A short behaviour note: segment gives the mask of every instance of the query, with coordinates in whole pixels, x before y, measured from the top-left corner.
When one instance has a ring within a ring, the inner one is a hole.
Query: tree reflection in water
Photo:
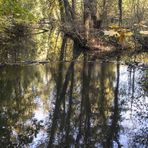
[[[36,95],[36,92],[32,92],[32,83],[37,83],[36,81],[35,74],[40,80],[40,75],[39,71],[35,70],[36,69],[30,67],[30,68],[19,67],[15,66],[11,67],[7,66],[9,67],[4,68],[0,74],[0,86],[1,90],[0,95],[1,106],[0,113],[0,141],[1,145],[7,145],[7,147],[22,146],[25,144],[30,143],[33,139],[33,137],[37,134],[40,127],[40,122],[37,121],[33,119],[27,123],[25,123],[26,120],[32,117],[32,111],[36,109],[36,105],[33,100]],[[29,73],[30,75],[27,74]]]
[[[130,100],[133,105],[134,101],[138,94],[137,91],[135,94],[135,86],[139,89],[141,89],[139,84],[135,83],[136,76],[136,69],[129,70],[129,75],[126,68],[126,76],[131,75],[130,82],[122,85],[122,75],[123,71],[120,67],[126,67],[119,64],[120,58],[117,58],[116,64],[103,62],[99,63],[95,60],[91,58],[91,57],[88,53],[84,53],[83,59],[84,58],[83,62],[75,63],[74,60],[70,63],[64,78],[63,70],[61,70],[58,77],[57,90],[57,97],[55,105],[55,108],[53,112],[52,125],[49,129],[49,139],[48,147],[58,146],[59,145],[62,147],[102,147],[106,148],[111,147],[121,147],[125,144],[123,138],[126,134],[127,137],[134,133],[132,129],[130,133],[123,132],[123,128],[125,128],[122,121],[122,115],[125,110],[129,110],[133,107],[131,105],[130,108],[126,109],[126,104],[129,100],[129,98],[126,98],[130,96]],[[133,134],[133,141],[126,141],[129,146],[133,145],[136,142]],[[128,87],[131,88],[132,94],[126,94]],[[61,62],[59,65],[60,70],[61,65],[66,63]],[[143,92],[143,97],[146,97],[146,93]],[[144,135],[143,139],[146,140],[146,135]],[[143,144],[148,145],[145,141]],[[142,76],[145,73],[142,71]],[[139,140],[140,147],[142,143],[141,144]],[[124,97],[122,97],[124,93]]]
[[[148,71],[146,67],[141,67],[133,65],[126,66],[120,64],[120,58],[117,58],[115,63],[99,61],[86,52],[82,54],[75,43],[74,45],[73,52],[73,59],[69,62],[65,62],[65,49],[68,39],[64,36],[60,53],[59,62],[51,63],[46,65],[22,66],[10,66],[2,68],[1,67],[0,78],[0,145],[8,145],[5,147],[21,147],[25,146],[32,147],[80,147],[102,147],[106,148],[111,147],[138,147],[146,147],[148,144],[147,138],[148,126],[147,115],[148,111],[147,76]],[[47,136],[42,140],[43,135]],[[41,110],[46,114],[41,114]],[[42,121],[39,117],[42,117]]]

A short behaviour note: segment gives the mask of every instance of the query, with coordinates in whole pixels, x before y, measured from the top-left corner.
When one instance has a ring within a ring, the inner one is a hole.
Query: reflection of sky
[[[34,102],[36,105],[36,107],[34,111],[33,112],[33,119],[36,119],[38,122],[41,121],[41,125],[43,125],[43,128],[40,129],[39,132],[35,138],[34,136],[33,142],[28,146],[31,148],[35,148],[40,146],[45,147],[44,145],[48,135],[47,131],[49,122],[49,112],[51,109],[51,102],[53,95],[50,95],[50,99],[49,97],[48,100],[44,101],[45,97],[44,99],[39,96],[37,96],[34,98]],[[43,78],[43,82],[45,85],[46,88],[46,84],[49,83],[50,76],[49,74],[48,78],[44,76]],[[37,88],[33,88],[34,92],[38,92]],[[54,93],[51,90],[50,94]],[[46,102],[47,104],[44,103]],[[47,107],[49,108],[46,108]]]
[[[36,139],[35,137],[33,141],[30,145],[30,148],[36,148],[42,146],[46,147],[45,146],[45,142],[47,138],[47,132],[43,131],[45,130],[40,130],[39,134],[38,132]]]
[[[121,145],[122,143],[123,147],[128,148],[129,146],[129,144],[132,140],[132,135],[133,137],[135,133],[140,132],[138,131],[142,128],[144,128],[147,126],[148,120],[146,120],[146,118],[142,120],[138,115],[138,113],[145,115],[146,112],[147,114],[146,108],[148,101],[147,102],[148,97],[147,96],[143,97],[144,96],[140,97],[143,93],[144,94],[143,90],[139,88],[141,87],[138,82],[140,79],[142,73],[140,73],[140,70],[135,69],[135,73],[134,92],[134,98],[131,97],[133,96],[126,93],[132,90],[129,90],[129,85],[128,80],[129,82],[128,76],[129,78],[128,69],[126,66],[121,66],[120,69],[120,83],[119,81],[120,87],[120,100],[124,100],[124,105],[122,105],[122,109],[128,109],[126,110],[121,112],[121,117],[123,120],[122,122],[121,120],[121,125],[123,128],[123,130],[121,130],[120,137]]]
[[[120,65],[120,74],[119,91],[120,89],[119,95],[120,93],[119,99],[119,105],[123,100],[124,102],[121,107],[124,109],[121,113],[121,117],[123,120],[118,124],[123,127],[123,131],[121,128],[119,135],[120,133],[119,139],[124,148],[128,148],[129,147],[129,143],[131,142],[134,135],[136,133],[142,128],[147,126],[148,120],[141,119],[138,115],[139,114],[146,116],[148,104],[148,96],[144,97],[140,95],[143,94],[143,89],[140,87],[142,87],[139,83],[140,80],[143,76],[141,71],[137,69],[135,69],[135,78],[134,97],[132,102],[132,87],[128,86],[134,81],[132,80],[133,74],[131,76],[131,81],[129,84],[129,71],[128,67],[124,65]],[[34,97],[34,103],[36,104],[36,108],[33,110],[32,115],[33,113],[32,119],[36,119],[37,121],[41,121],[42,119],[42,125],[44,126],[33,140],[33,142],[28,146],[31,148],[35,148],[40,146],[45,147],[45,141],[49,142],[48,141],[48,136],[47,129],[49,128],[49,124],[51,123],[50,119],[50,115],[52,111],[55,106],[54,102],[56,93],[55,88],[55,83],[51,81],[52,77],[51,73],[49,71],[47,75],[43,74],[42,77],[42,81],[40,85],[33,85],[31,89],[29,90],[32,91],[36,96],[38,93],[38,96]],[[81,92],[80,88],[81,82],[78,78],[78,82],[74,86],[76,90],[75,91],[79,93]],[[78,132],[76,128],[75,128],[73,133],[74,133],[75,140]],[[26,125],[30,125],[31,123],[31,119],[28,119],[25,123]],[[75,99],[76,103],[80,105],[80,101]],[[114,144],[114,148],[117,147],[117,143],[115,141]],[[116,80],[113,83],[114,89],[116,85]],[[16,133],[14,129],[13,134],[17,136],[17,131]],[[80,114],[79,110],[76,110],[76,114]],[[98,148],[101,145],[97,144]]]
[[[121,112],[121,118],[123,119],[120,123],[124,130],[121,130],[120,133],[120,141],[124,148],[128,148],[129,146],[129,144],[132,139],[132,135],[134,135],[134,133],[138,132],[139,129],[145,126],[147,126],[147,121],[145,121],[139,122],[137,114],[138,108],[141,104],[139,104],[137,103],[143,102],[142,106],[143,105],[147,103],[146,102],[148,103],[148,97],[142,98],[144,97],[138,97],[136,102],[134,99],[133,103],[131,100],[131,93],[129,94],[129,90],[130,91],[130,93],[132,89],[129,86],[129,71],[127,66],[123,65],[121,65],[120,68],[120,80],[119,84],[120,96],[120,101],[123,101],[124,99],[124,104],[122,105],[122,109],[126,109],[126,110]],[[38,120],[38,121],[42,120],[44,125],[45,125],[45,130],[41,129],[37,136],[30,145],[31,148],[34,148],[45,143],[45,141],[48,141],[48,136],[47,131],[49,120],[49,114],[48,110],[46,111],[45,112],[44,104],[41,98],[36,96],[34,101],[37,105],[37,107],[35,111],[34,112],[34,117],[32,117]],[[138,82],[140,79],[140,74],[141,74],[137,69],[135,72],[135,89],[134,96],[140,96],[140,93],[142,93],[140,87],[141,87],[139,83]],[[50,107],[47,109],[51,110],[54,106],[52,102],[54,96],[52,91],[50,94],[48,105]],[[118,147],[117,146],[116,142],[114,142],[114,148]],[[116,82],[114,82],[114,85],[116,85]],[[145,106],[141,107],[144,109]],[[132,108],[131,109],[131,104],[132,104]],[[44,82],[46,85],[45,81]]]
[[[43,100],[38,96],[34,98],[34,103],[37,105],[36,108],[33,113],[33,117],[32,118],[25,121],[24,125],[30,125],[32,121],[33,118],[34,119],[38,120],[37,121],[37,122],[41,121],[41,124],[39,124],[44,126],[39,130],[39,131],[36,137],[34,137],[33,141],[29,146],[30,148],[34,148],[38,147],[42,145],[44,148],[44,145],[48,135],[47,132],[49,120],[49,108],[46,112],[45,107]],[[18,134],[15,130],[14,128],[12,132],[13,136],[15,136],[17,139]]]
[[[34,118],[40,121],[41,120],[45,121],[45,120],[48,116],[48,112],[46,112],[44,108],[44,104],[42,100],[40,99],[42,98],[37,97],[36,96],[35,101],[37,105],[37,107],[34,113]]]
[[[35,102],[37,106],[33,114],[34,114],[33,118],[39,121],[42,121],[43,128],[41,128],[41,129],[37,135],[38,136],[34,138],[32,143],[30,145],[31,148],[35,148],[40,146],[45,147],[45,141],[46,141],[48,137],[47,128],[48,130],[49,116],[49,110],[51,109],[51,105],[50,104],[51,104],[50,100],[52,99],[49,99],[47,103],[49,104],[47,105],[46,103],[46,106],[50,107],[46,110],[45,107],[45,105],[43,101],[39,96],[37,96],[34,98],[34,102]]]

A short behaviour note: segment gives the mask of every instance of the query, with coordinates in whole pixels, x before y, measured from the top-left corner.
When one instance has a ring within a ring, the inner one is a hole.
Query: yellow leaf
[[[115,29],[115,30],[120,28],[120,26],[115,24],[112,25],[108,27],[112,28],[110,29]]]
[[[145,24],[147,22],[145,21],[141,21],[141,24]]]
[[[111,37],[112,36],[117,36],[115,37],[120,36],[118,32],[113,30],[108,30],[110,31],[104,30],[106,31],[102,31],[105,33],[103,34]]]
[[[148,27],[148,26],[142,24],[141,27],[146,28]]]
[[[131,32],[127,32],[126,31],[125,36],[129,37],[133,35],[133,33]]]
[[[140,34],[144,35],[148,35],[148,31],[140,31]]]
[[[120,32],[120,34],[119,41],[121,45],[125,40],[125,33],[124,32]]]

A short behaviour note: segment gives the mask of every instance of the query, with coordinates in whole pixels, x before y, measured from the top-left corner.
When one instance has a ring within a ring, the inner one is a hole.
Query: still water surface
[[[148,145],[148,72],[147,63],[142,64],[122,64],[116,60],[113,62],[107,62],[99,60],[90,61],[87,55],[82,55],[81,61],[59,62],[50,62],[47,64],[16,66],[6,66],[0,68],[0,147],[13,147],[17,147],[21,148],[26,147],[32,148],[57,147],[78,147],[107,148],[111,147],[115,148],[119,147],[130,148],[146,148]]]
[[[8,66],[0,67],[0,148],[33,148],[72,147],[105,148],[144,148],[148,147],[148,57],[147,53],[131,56],[127,56],[103,60],[99,60],[95,53],[80,53],[81,50],[71,50],[72,44],[66,39],[60,39],[58,33],[42,34],[26,39],[18,38],[0,48],[0,61],[10,63],[20,61],[27,61],[27,65],[13,66]],[[35,64],[31,64],[31,60],[36,60],[48,59],[49,63]],[[78,51],[79,53],[74,52]]]

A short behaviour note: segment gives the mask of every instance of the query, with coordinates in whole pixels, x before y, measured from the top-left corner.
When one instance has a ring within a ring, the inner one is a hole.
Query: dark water
[[[66,40],[63,40],[63,45],[59,44],[53,45],[58,39],[49,39],[52,46],[53,50],[46,46],[48,42],[41,36],[37,41],[38,45],[33,41],[25,42],[25,40],[18,45],[16,43],[13,49],[27,49],[33,51],[37,48],[39,55],[43,54],[50,62],[47,64],[30,65],[8,66],[0,67],[0,148],[33,148],[72,147],[109,148],[144,148],[148,147],[148,67],[147,54],[143,54],[114,58],[107,60],[100,60],[93,57],[96,55],[85,53],[74,53],[72,56],[72,49],[69,53],[64,49],[72,46],[69,44],[65,45]],[[25,57],[15,55],[12,57],[10,52],[6,54],[8,62],[18,61],[22,57],[25,59],[29,56],[25,51]],[[61,53],[54,51],[57,47],[61,47]],[[47,54],[47,48],[51,52]],[[38,55],[33,55],[33,59]],[[6,51],[10,49],[8,47]],[[6,59],[3,55],[4,60]]]
[[[130,147],[144,148],[148,146],[148,70],[146,66],[124,65],[114,62],[89,61],[87,56],[82,56],[82,61],[62,62],[54,62],[44,65],[16,66],[8,66],[0,69],[0,147],[24,147],[26,146],[31,148],[42,147],[94,147],[99,148],[118,147],[122,146],[126,148]]]

